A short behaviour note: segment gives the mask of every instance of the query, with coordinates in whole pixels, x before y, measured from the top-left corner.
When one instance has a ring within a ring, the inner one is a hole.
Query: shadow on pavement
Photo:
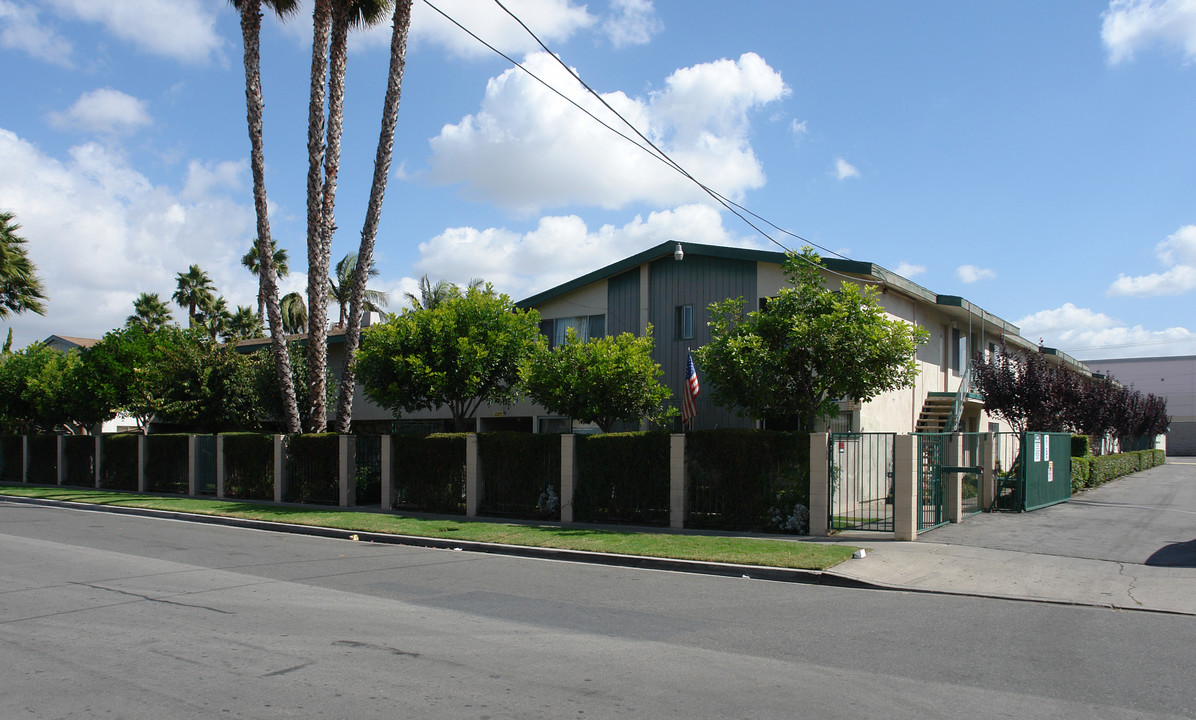
[[[1159,549],[1146,560],[1145,564],[1149,566],[1176,567],[1192,568],[1196,566],[1196,539],[1186,542],[1169,544]]]

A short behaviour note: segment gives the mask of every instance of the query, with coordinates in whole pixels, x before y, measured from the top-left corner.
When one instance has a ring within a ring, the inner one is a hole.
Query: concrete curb
[[[30,505],[62,508],[182,521],[266,531],[348,540],[357,535],[358,541],[519,557],[622,567],[807,584],[827,584],[842,587],[870,587],[870,585],[849,578],[828,576],[822,571],[698,561],[525,546],[358,531],[189,513],[15,496],[0,495],[0,500]]]

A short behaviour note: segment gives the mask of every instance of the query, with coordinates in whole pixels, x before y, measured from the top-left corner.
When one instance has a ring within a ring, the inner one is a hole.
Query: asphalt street
[[[1196,648],[1196,626],[1191,617],[929,594],[850,589],[598,566],[300,536],[0,502],[0,718],[263,718],[860,717],[1194,717],[1196,688],[1190,677]]]

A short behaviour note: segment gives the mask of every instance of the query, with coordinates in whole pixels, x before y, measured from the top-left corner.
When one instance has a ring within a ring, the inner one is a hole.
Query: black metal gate
[[[943,478],[943,469],[947,464],[949,443],[952,435],[948,433],[915,434],[917,441],[919,510],[918,515],[918,532],[929,530],[942,525],[949,521],[946,510],[946,493]]]
[[[829,528],[833,530],[864,530],[893,532],[893,493],[895,433],[834,433],[830,435],[829,460],[829,474],[831,489]]]

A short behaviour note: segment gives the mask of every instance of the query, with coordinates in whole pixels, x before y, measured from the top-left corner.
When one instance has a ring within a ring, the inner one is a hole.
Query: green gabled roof
[[[569,293],[598,281],[610,278],[648,262],[672,256],[678,241],[667,241],[629,257],[517,302],[519,308],[528,308]],[[725,259],[784,264],[785,252],[680,242],[686,256],[701,256]],[[880,269],[870,263],[833,258],[822,258],[823,266],[834,272],[863,276],[881,277],[877,274]]]

